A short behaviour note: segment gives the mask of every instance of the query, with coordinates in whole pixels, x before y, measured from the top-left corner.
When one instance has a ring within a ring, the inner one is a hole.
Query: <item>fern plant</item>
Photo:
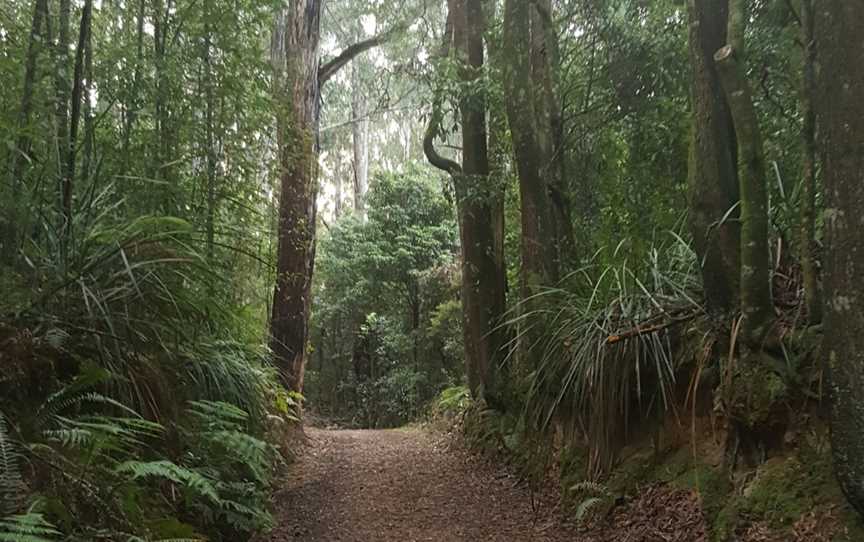
[[[42,514],[30,511],[24,514],[14,515],[0,518],[0,542],[53,542],[59,539],[61,534],[53,525],[46,521]]]
[[[232,528],[242,531],[250,531],[263,528],[270,524],[271,519],[266,510],[267,492],[278,456],[276,448],[250,432],[249,414],[237,406],[229,403],[216,401],[191,401],[187,410],[189,422],[184,431],[189,442],[196,444],[187,455],[199,472],[206,472],[218,491],[220,498],[219,508],[213,516],[214,521],[226,521]]]
[[[584,481],[574,485],[569,488],[572,495],[581,497],[575,510],[575,517],[577,521],[582,522],[586,521],[593,512],[603,505],[608,505],[612,502],[613,496],[611,492],[603,485],[595,482],[588,481]]]
[[[159,460],[157,461],[126,461],[117,466],[115,472],[119,474],[128,474],[134,479],[161,478],[175,483],[206,499],[216,505],[221,504],[221,500],[212,482],[199,473],[176,464],[167,460]]]
[[[4,415],[0,411],[0,514],[10,514],[19,508],[23,493],[24,485],[18,463],[19,454],[11,440]]]

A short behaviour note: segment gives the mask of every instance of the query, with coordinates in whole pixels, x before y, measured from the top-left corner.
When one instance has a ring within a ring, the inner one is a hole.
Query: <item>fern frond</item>
[[[85,416],[78,418],[71,418],[55,415],[57,428],[43,431],[43,435],[48,439],[60,443],[65,446],[82,448],[91,447],[101,450],[126,451],[142,445],[142,439],[160,434],[164,429],[160,424],[141,419],[105,416]]]
[[[73,384],[49,397],[40,408],[36,415],[37,425],[41,427],[47,423],[52,417],[56,416],[74,406],[84,404],[92,404],[113,407],[125,413],[134,418],[141,418],[140,414],[122,403],[111,398],[95,392],[69,391],[73,386]]]
[[[223,450],[226,457],[237,463],[247,466],[259,482],[266,483],[269,479],[269,475],[276,452],[275,448],[271,445],[246,433],[233,430],[222,430],[209,433],[202,433],[201,437],[207,439],[213,445]]]
[[[245,425],[249,417],[248,413],[242,409],[230,403],[219,401],[189,401],[190,408],[189,412],[198,422],[208,426],[223,426],[232,428]]]
[[[0,412],[0,513],[9,514],[17,509],[23,495],[24,484],[18,464],[19,455],[10,438],[4,415]]]
[[[162,478],[181,485],[187,488],[217,504],[221,502],[215,487],[210,480],[198,473],[167,460],[146,462],[138,461],[127,461],[115,467],[115,472],[119,474],[130,474],[133,479],[152,478]]]
[[[4,518],[0,518],[0,542],[51,542],[57,539],[61,533],[56,530],[53,525],[46,521],[42,515],[37,513],[30,512],[25,514],[10,516]]]
[[[583,521],[591,510],[593,509],[602,502],[603,502],[604,498],[598,497],[589,497],[581,502],[576,511],[575,514],[577,521]]]
[[[587,494],[592,494],[606,496],[611,496],[611,492],[602,484],[592,481],[586,480],[578,483],[570,487],[570,491],[573,492]]]

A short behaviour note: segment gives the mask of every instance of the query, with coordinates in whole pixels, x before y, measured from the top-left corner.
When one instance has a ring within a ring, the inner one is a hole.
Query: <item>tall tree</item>
[[[740,242],[741,268],[739,289],[742,318],[741,330],[744,338],[750,345],[759,348],[771,329],[773,318],[773,305],[771,295],[767,171],[762,136],[745,67],[745,31],[748,14],[748,0],[730,0],[727,33],[727,44],[717,51],[714,57],[732,117],[738,145],[738,170],[741,216],[741,237]]]
[[[521,0],[506,0],[504,7],[503,53],[504,59],[504,82],[507,117],[513,142],[521,203],[521,239],[520,243],[521,263],[521,289],[526,311],[530,311],[542,287],[554,283],[558,278],[557,259],[554,241],[556,237],[548,183],[544,173],[549,161],[541,141],[543,134],[538,124],[537,101],[532,75],[531,42],[530,24],[532,4]],[[534,347],[539,329],[534,328],[521,333],[520,350],[529,371],[537,362],[537,351]]]
[[[736,139],[731,116],[714,61],[714,53],[726,43],[726,22],[728,15],[728,0],[688,0],[688,9],[690,21],[689,48],[692,70],[691,97],[693,116],[688,182],[689,220],[695,248],[701,262],[700,268],[708,308],[713,312],[729,312],[737,306],[740,252],[740,225],[737,207],[739,198]]]
[[[864,314],[858,305],[864,297],[864,229],[860,218],[864,203],[864,4],[845,0],[823,0],[819,5],[816,31],[821,68],[820,79],[820,130],[824,155],[825,213],[827,244],[825,279],[825,333],[823,351],[830,374],[831,390],[831,439],[836,474],[849,501],[859,513],[864,514],[864,348]]]
[[[803,52],[803,64],[800,94],[800,105],[803,121],[801,131],[802,163],[799,249],[808,319],[811,324],[817,324],[821,321],[822,305],[817,266],[816,219],[816,188],[817,156],[815,97],[816,69],[815,0],[801,0],[800,11],[800,35]]]
[[[393,30],[350,45],[328,62],[321,64],[319,51],[320,35],[321,0],[292,0],[277,13],[271,43],[270,56],[274,74],[273,87],[277,126],[278,164],[280,184],[276,281],[271,313],[270,344],[284,384],[290,389],[302,391],[305,367],[316,237],[319,116],[321,86],[359,54],[380,44],[392,36]]]
[[[504,277],[505,271],[497,243],[496,228],[500,206],[490,179],[486,117],[487,111],[486,98],[480,82],[485,60],[483,33],[485,27],[482,0],[450,0],[442,59],[448,56],[451,40],[454,45],[464,87],[460,103],[460,113],[463,145],[461,166],[436,152],[434,144],[441,122],[441,102],[436,100],[423,147],[431,164],[452,175],[456,192],[461,245],[463,329],[469,387],[475,396],[483,395],[493,405],[497,398],[496,372],[503,344],[503,333],[500,326],[505,307]]]
[[[554,22],[552,0],[533,0],[530,20],[532,77],[537,87],[535,110],[537,117],[538,135],[544,163],[543,175],[546,179],[554,229],[556,267],[562,271],[573,264],[576,258],[571,209],[568,192],[565,186],[565,169],[564,126],[562,104],[560,97],[560,60],[559,33]]]
[[[352,81],[351,96],[352,143],[353,203],[354,211],[361,216],[365,216],[366,209],[365,200],[368,189],[369,161],[369,132],[368,105],[362,82],[361,73],[362,67],[360,62],[356,61],[352,64],[351,77]],[[357,40],[362,36],[358,30]],[[362,30],[362,25],[358,24],[359,30]]]
[[[277,271],[270,326],[270,345],[286,388],[301,391],[303,383],[315,248],[317,151],[317,130],[319,99],[319,80],[320,0],[295,0],[278,13],[271,43],[271,61],[273,65],[280,187],[278,224]]]
[[[82,98],[85,88],[85,54],[90,47],[90,30],[93,4],[91,0],[85,0],[82,12],[73,75],[73,83],[71,97],[71,108],[70,125],[68,135],[68,146],[62,159],[66,161],[62,186],[62,205],[64,220],[64,237],[68,237],[71,230],[73,214],[73,188],[75,181],[78,133],[82,114]],[[90,97],[86,95],[88,102]]]

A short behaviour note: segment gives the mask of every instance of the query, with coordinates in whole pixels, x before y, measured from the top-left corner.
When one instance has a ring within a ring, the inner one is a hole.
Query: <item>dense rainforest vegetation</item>
[[[696,490],[714,541],[736,540],[754,524],[802,540],[864,540],[864,495],[864,212],[864,4],[848,0],[17,0],[0,6],[0,542],[244,540],[273,526],[269,496],[290,462],[303,418],[351,428],[396,427],[435,415],[458,425],[466,441],[535,482],[553,478],[579,518],[605,511],[651,481]],[[801,534],[800,520],[808,513],[833,539]]]

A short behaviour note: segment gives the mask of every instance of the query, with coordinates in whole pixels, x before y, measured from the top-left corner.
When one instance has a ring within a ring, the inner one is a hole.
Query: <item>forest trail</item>
[[[538,506],[535,514],[529,489],[502,470],[496,471],[443,437],[417,429],[397,430],[325,430],[306,428],[309,441],[290,470],[285,486],[276,496],[276,527],[266,539],[270,542],[304,541],[309,542],[423,542],[427,541],[552,542],[577,539],[574,532],[561,524],[553,506]]]

